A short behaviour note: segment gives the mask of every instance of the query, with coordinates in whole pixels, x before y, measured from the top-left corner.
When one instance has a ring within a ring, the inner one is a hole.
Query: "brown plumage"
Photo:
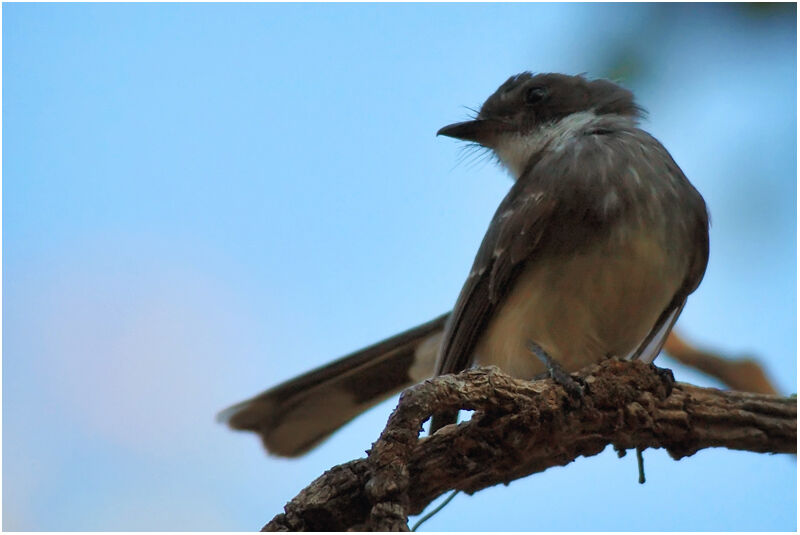
[[[588,80],[580,76],[523,73],[509,78],[484,104],[476,119],[444,127],[439,133],[490,148],[517,180],[494,214],[453,312],[286,382],[223,412],[220,417],[234,428],[258,432],[269,452],[290,457],[306,452],[360,412],[426,376],[456,372],[476,364],[495,364],[511,374],[528,380],[545,368],[526,346],[533,341],[569,372],[609,356],[654,359],[688,298],[701,282],[709,256],[708,217],[704,202],[659,141],[636,126],[642,112],[629,91],[606,80]],[[432,431],[455,420],[454,413],[435,416]]]
[[[543,364],[525,348],[532,340],[570,371],[610,356],[654,359],[686,300],[702,279],[708,259],[708,217],[704,201],[660,143],[635,125],[640,112],[630,92],[608,82],[553,74],[533,76],[527,73],[510,78],[486,101],[475,121],[445,127],[440,133],[491,147],[506,166],[520,175],[496,211],[445,330],[435,374],[454,373],[475,364],[494,364],[526,379],[545,370]],[[434,420],[433,430],[453,420],[452,414]]]

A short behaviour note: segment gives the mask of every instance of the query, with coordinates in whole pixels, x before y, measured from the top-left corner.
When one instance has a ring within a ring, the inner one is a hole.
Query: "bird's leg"
[[[583,388],[576,380],[571,377],[569,373],[540,346],[536,342],[528,341],[528,347],[533,353],[545,366],[547,371],[547,375],[564,388],[570,396],[577,398],[582,398],[584,393]]]

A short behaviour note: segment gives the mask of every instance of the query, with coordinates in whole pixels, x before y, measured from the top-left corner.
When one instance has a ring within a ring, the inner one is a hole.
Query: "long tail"
[[[272,454],[289,457],[299,456],[316,446],[339,428],[361,413],[385,399],[409,386],[433,375],[436,355],[448,313],[423,324],[351,354],[278,385],[248,400],[227,408],[218,415],[218,420],[225,422],[233,429],[254,431],[259,434],[266,449]]]

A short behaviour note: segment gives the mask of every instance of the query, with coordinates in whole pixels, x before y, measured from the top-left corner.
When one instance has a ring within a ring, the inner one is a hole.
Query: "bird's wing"
[[[685,279],[669,304],[662,313],[649,334],[632,354],[631,358],[652,362],[658,355],[685,305],[688,296],[697,289],[705,274],[710,252],[709,233],[709,218],[707,208],[702,197],[691,184],[666,150],[657,140],[647,135],[652,146],[665,163],[666,169],[686,191],[684,198],[689,202],[684,211],[689,217],[684,218],[684,223],[688,228],[687,236],[689,241],[686,246],[690,254],[687,273]]]
[[[557,207],[556,196],[546,191],[539,182],[535,174],[538,166],[532,166],[513,186],[496,211],[476,256],[472,269],[463,287],[447,325],[437,362],[436,375],[456,372],[469,367],[472,353],[480,334],[495,310],[510,290],[522,266],[536,252],[538,244],[550,225]]]

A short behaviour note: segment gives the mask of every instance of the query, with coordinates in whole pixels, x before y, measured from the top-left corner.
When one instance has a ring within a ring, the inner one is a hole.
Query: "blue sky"
[[[3,17],[3,530],[253,530],[281,511],[283,504],[325,469],[359,456],[376,439],[395,401],[387,402],[352,423],[308,456],[294,461],[266,457],[254,436],[230,432],[213,421],[217,410],[283,380],[446,311],[452,306],[488,222],[511,182],[492,162],[462,162],[458,143],[433,136],[440,126],[463,119],[511,74],[525,70],[620,76],[650,114],[642,126],[661,140],[706,199],[712,215],[711,258],[705,280],[684,311],[677,329],[697,344],[732,355],[757,355],[783,393],[796,392],[796,28],[792,5],[769,11],[722,5],[402,4],[4,4]],[[637,485],[635,459],[609,452],[452,502],[425,529],[458,530],[796,530],[796,459],[712,449],[675,463],[662,450],[645,452],[648,484]],[[696,372],[674,366],[678,380],[718,386]]]

